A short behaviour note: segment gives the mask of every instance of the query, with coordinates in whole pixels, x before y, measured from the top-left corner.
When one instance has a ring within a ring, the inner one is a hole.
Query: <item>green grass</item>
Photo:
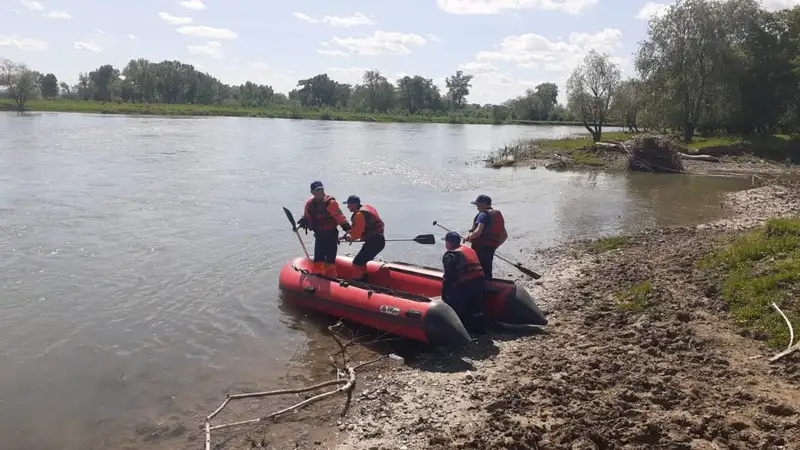
[[[626,311],[644,311],[651,303],[654,291],[649,280],[633,285],[623,291],[615,294],[616,305],[619,310]]]
[[[592,166],[597,167],[603,166],[606,164],[595,153],[584,151],[575,151],[572,153],[573,163],[576,165]]]
[[[372,122],[480,124],[498,124],[490,117],[479,117],[457,113],[433,116],[402,114],[359,113],[325,108],[304,108],[276,107],[267,109],[236,106],[214,105],[160,104],[82,101],[64,99],[50,100],[37,99],[27,102],[25,110],[36,111],[145,115],[184,116],[220,116],[243,117],[278,118]],[[523,121],[509,120],[503,124],[538,125],[581,125],[576,122]],[[14,105],[10,99],[0,99],[0,110],[14,110]]]
[[[774,301],[787,316],[797,331],[800,331],[800,218],[772,219],[763,227],[735,239],[728,245],[714,252],[698,262],[698,267],[713,271],[720,279],[722,297],[730,307],[731,313],[738,324],[751,332],[764,335],[771,346],[778,348],[786,346],[788,342],[788,329],[783,318],[770,306]]]
[[[617,249],[627,244],[628,242],[628,238],[624,236],[612,236],[610,237],[601,238],[591,243],[589,248],[592,253],[602,253]]]

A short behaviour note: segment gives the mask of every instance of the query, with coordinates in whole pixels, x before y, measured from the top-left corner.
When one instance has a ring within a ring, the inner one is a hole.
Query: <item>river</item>
[[[482,153],[521,137],[548,137],[584,131],[574,127],[363,123],[232,118],[189,118],[40,113],[23,116],[0,112],[0,224],[3,255],[0,329],[0,433],[3,449],[200,448],[203,440],[194,441],[203,416],[215,408],[229,390],[293,386],[312,375],[309,368],[324,354],[314,347],[315,331],[280,305],[276,278],[283,264],[302,252],[280,207],[287,206],[299,217],[311,181],[319,179],[342,202],[351,193],[377,208],[387,223],[387,238],[411,237],[423,233],[443,234],[431,225],[434,220],[465,230],[475,212],[470,202],[480,193],[488,193],[505,216],[511,237],[502,252],[508,255],[577,238],[594,237],[653,225],[694,223],[721,216],[719,193],[747,187],[747,180],[690,176],[553,172],[526,168],[493,170],[466,163]],[[381,258],[438,265],[444,247],[389,242]],[[498,261],[495,276],[512,274]],[[342,246],[339,251],[356,253],[357,247]],[[547,267],[533,267],[546,277]]]

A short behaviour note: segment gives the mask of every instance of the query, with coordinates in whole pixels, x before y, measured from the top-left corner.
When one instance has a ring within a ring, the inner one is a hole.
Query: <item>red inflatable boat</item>
[[[380,330],[431,344],[462,345],[470,341],[470,337],[455,312],[444,302],[430,299],[441,295],[443,275],[441,270],[399,262],[370,261],[367,265],[368,283],[350,281],[352,258],[339,255],[336,260],[338,279],[310,273],[312,263],[306,258],[300,257],[286,264],[279,275],[279,285],[282,290],[302,294],[292,297],[291,301],[336,317],[342,317]],[[491,320],[514,324],[546,325],[547,321],[528,292],[521,286],[507,280],[493,279],[487,282],[487,293],[484,299],[487,317]]]

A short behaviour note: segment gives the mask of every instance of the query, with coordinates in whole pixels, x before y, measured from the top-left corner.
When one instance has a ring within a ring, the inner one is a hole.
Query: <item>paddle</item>
[[[416,242],[420,244],[426,244],[431,245],[436,243],[434,234],[425,234],[423,235],[419,235],[414,238],[385,239],[386,242]],[[351,245],[353,241],[350,241]]]
[[[434,234],[425,234],[423,235],[419,235],[412,239],[385,239],[386,242],[392,242],[411,241],[416,242],[420,244],[424,244],[431,245],[436,243]]]
[[[282,207],[292,227],[292,231],[296,234],[306,256],[309,261],[312,261],[307,251],[303,241],[300,235],[296,226],[296,223],[291,212],[286,207]]]
[[[520,271],[525,274],[533,278],[533,279],[537,279],[541,278],[541,275],[523,266],[519,263],[515,263],[510,261],[495,253],[495,257],[513,266]],[[441,228],[446,231],[452,231],[438,223],[434,220],[433,225]]]

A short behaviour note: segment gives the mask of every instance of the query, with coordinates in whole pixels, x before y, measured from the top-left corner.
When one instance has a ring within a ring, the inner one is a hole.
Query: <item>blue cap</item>
[[[310,190],[313,191],[324,189],[323,185],[321,181],[313,181],[310,186]]]
[[[454,244],[460,244],[461,242],[461,237],[458,233],[454,231],[451,231],[446,234],[445,239],[446,242]]]
[[[351,195],[347,198],[346,203],[347,204],[356,204],[360,205],[361,203],[361,201],[359,197],[355,195]]]
[[[486,195],[479,195],[476,199],[476,200],[470,203],[474,205],[478,203],[483,203],[489,205],[491,205],[492,201],[490,197]]]

